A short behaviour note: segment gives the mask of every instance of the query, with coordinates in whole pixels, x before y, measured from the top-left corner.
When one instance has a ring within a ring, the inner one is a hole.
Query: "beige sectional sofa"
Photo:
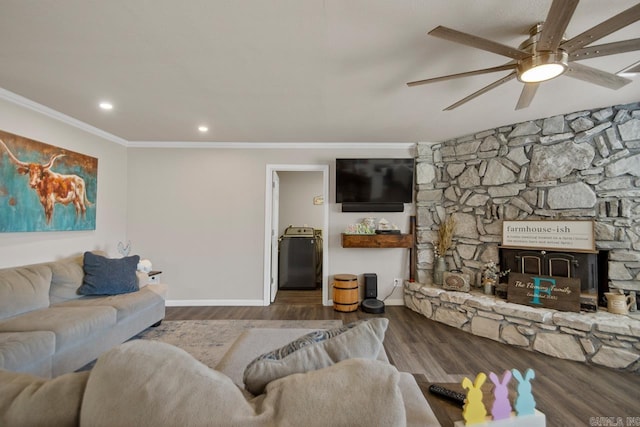
[[[134,292],[108,296],[82,296],[76,292],[82,284],[84,275],[82,255],[58,261],[10,268],[0,269],[0,368],[11,371],[29,373],[49,378],[77,370],[98,357],[102,353],[123,342],[152,325],[161,321],[165,313],[166,286],[159,284],[147,285],[144,276],[138,278],[140,289]]]
[[[376,388],[367,390],[357,383],[350,383],[343,379],[336,384],[330,389],[317,391],[320,396],[328,397],[332,393],[330,402],[334,399],[347,401],[352,409],[351,415],[355,420],[362,410],[373,415],[375,421],[370,424],[359,422],[350,425],[368,425],[372,426],[395,425],[405,425],[409,427],[436,427],[440,425],[433,411],[423,395],[421,390],[412,374],[392,369],[397,377],[396,390],[403,409],[400,422],[386,423],[380,418],[375,418],[377,412],[371,407],[375,399],[368,403],[366,397],[383,391],[378,383]],[[281,347],[303,335],[313,331],[308,329],[256,328],[247,330],[240,335],[220,361],[215,369],[228,377],[239,389],[246,389],[245,378],[247,366],[256,358],[269,349]],[[371,365],[382,371],[391,366],[385,350],[382,346],[375,360],[381,364]],[[354,369],[361,370],[360,374],[364,375],[366,371],[357,363],[368,363],[372,360],[362,359],[349,359],[357,361]],[[380,402],[373,404],[379,406],[378,410],[392,412],[388,406],[391,402]],[[340,423],[331,424],[328,413],[325,418],[320,420],[320,425],[340,425]],[[362,408],[352,408],[356,403],[356,399],[360,400]],[[354,396],[358,393],[362,393],[365,397],[359,396]],[[347,337],[350,342],[354,341],[353,337]]]
[[[29,375],[0,370],[0,426],[40,425],[108,427],[113,426],[244,426],[248,427],[291,426],[321,427],[328,426],[351,426],[436,427],[440,425],[412,375],[400,372],[387,361],[382,345],[384,321],[376,321],[377,325],[361,325],[339,335],[299,347],[281,358],[253,359],[273,366],[250,370],[251,359],[280,345],[287,350],[308,330],[297,329],[253,329],[241,334],[214,370],[206,366],[181,349],[158,341],[133,340],[102,354],[91,371],[72,373],[48,380]],[[261,376],[270,376],[269,381],[259,394],[252,394],[245,388],[248,372]],[[299,373],[287,373],[287,367],[295,366]]]

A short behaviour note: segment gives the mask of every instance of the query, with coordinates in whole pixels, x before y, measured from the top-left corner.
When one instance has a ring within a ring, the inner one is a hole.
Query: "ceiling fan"
[[[427,34],[505,56],[513,60],[503,65],[406,83],[409,87],[457,78],[509,70],[513,70],[509,74],[446,108],[445,111],[454,109],[490,90],[515,78],[525,84],[516,106],[516,110],[525,108],[529,106],[541,82],[563,75],[612,89],[618,89],[632,81],[627,78],[580,64],[575,61],[638,50],[640,50],[640,38],[586,47],[592,43],[622,28],[640,20],[640,3],[612,17],[568,40],[563,38],[567,26],[580,0],[553,0],[545,21],[531,28],[529,38],[516,48],[439,25]]]

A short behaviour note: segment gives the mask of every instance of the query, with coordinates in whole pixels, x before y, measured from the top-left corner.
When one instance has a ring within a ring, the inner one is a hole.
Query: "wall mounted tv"
[[[404,203],[412,203],[413,199],[414,164],[414,158],[366,158],[336,159],[336,203],[342,203],[342,212],[404,212]]]

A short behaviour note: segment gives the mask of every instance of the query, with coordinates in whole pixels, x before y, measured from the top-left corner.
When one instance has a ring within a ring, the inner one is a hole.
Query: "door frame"
[[[266,164],[265,193],[265,216],[264,243],[264,252],[263,305],[267,306],[271,304],[271,258],[272,260],[271,232],[273,212],[273,174],[276,172],[286,171],[299,172],[322,172],[323,189],[322,193],[323,199],[323,221],[322,290],[322,303],[326,306],[330,305],[328,287],[328,250],[329,210],[329,165],[325,164],[308,165],[298,164]]]
[[[271,210],[272,214],[271,223],[271,230],[270,237],[271,243],[270,247],[271,251],[270,276],[270,302],[273,303],[277,295],[279,284],[279,256],[277,257],[273,256],[274,252],[279,253],[279,237],[276,231],[280,229],[279,223],[280,199],[279,201],[280,184],[280,180],[278,171],[273,171],[271,176],[273,183],[271,187],[272,189],[272,204]]]

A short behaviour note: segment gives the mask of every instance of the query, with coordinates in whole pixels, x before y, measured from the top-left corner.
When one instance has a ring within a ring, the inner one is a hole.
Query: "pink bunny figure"
[[[532,388],[530,382],[531,379],[535,378],[535,373],[532,369],[528,369],[525,374],[524,379],[518,369],[512,369],[512,373],[513,375],[519,383],[517,389],[518,395],[515,402],[515,408],[518,416],[529,415],[535,414],[536,403],[532,392]]]
[[[465,377],[462,382],[462,387],[468,390],[468,391],[463,409],[463,416],[466,425],[486,422],[486,409],[483,402],[483,394],[480,387],[483,385],[487,378],[486,374],[480,372],[476,377],[473,385],[470,380]]]
[[[490,372],[489,376],[492,382],[495,386],[494,391],[494,397],[495,399],[491,411],[492,416],[494,420],[506,419],[510,417],[512,409],[509,399],[508,392],[508,385],[512,377],[512,373],[508,370],[506,370],[503,375],[502,382],[494,372]]]

